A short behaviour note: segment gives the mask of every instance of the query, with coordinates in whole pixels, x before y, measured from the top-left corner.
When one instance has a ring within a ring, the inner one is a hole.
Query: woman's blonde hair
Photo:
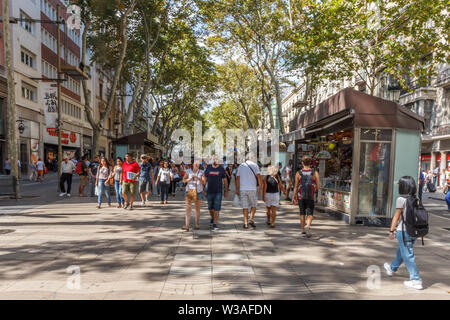
[[[279,170],[277,167],[273,166],[269,166],[268,169],[268,174],[271,176],[276,176],[278,174],[278,170]]]

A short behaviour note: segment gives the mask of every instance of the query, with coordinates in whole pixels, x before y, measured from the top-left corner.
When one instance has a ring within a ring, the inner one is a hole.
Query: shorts
[[[140,193],[149,192],[151,191],[151,182],[149,181],[144,181],[140,180],[139,183],[139,191]]]
[[[43,170],[37,170],[37,174],[40,176],[43,176],[44,172]]]
[[[136,190],[136,182],[122,182],[122,195],[127,195],[125,194],[130,193],[130,195],[134,195]]]
[[[257,191],[255,190],[244,190],[240,192],[241,207],[244,209],[247,209],[257,207],[258,200],[257,195]]]
[[[201,200],[200,201],[204,200],[203,192],[197,192],[197,201]],[[187,194],[187,191],[185,191],[185,193],[184,197],[186,198]]]
[[[300,215],[308,215],[313,216],[314,212],[315,203],[314,200],[307,200],[303,199],[305,200],[298,200],[298,203],[300,211]]]
[[[208,206],[208,210],[212,210],[219,211],[221,210],[222,197],[222,193],[208,193],[207,196]]]
[[[89,180],[88,176],[83,176],[85,175],[81,176],[80,174],[80,186],[83,187],[87,185]]]
[[[265,198],[266,207],[270,207],[274,206],[275,207],[279,206],[280,200],[280,196],[278,192],[276,193],[266,193]]]

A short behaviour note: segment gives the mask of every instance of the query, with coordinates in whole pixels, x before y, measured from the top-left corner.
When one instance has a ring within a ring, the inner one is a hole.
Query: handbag
[[[446,195],[448,192],[449,187],[450,186],[446,185],[443,190],[444,195]]]
[[[197,201],[198,199],[197,191],[195,187],[194,189],[189,189],[186,196],[186,199],[192,202]]]

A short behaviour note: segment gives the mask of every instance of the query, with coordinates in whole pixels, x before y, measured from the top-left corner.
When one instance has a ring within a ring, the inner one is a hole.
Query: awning
[[[296,140],[300,140],[305,138],[305,129],[303,128],[287,133],[281,136],[280,141],[285,142],[292,142]]]
[[[296,131],[304,127],[309,132],[316,126],[320,127],[319,122],[323,124],[335,121],[334,116],[340,118],[346,114],[352,115],[354,127],[377,128],[399,128],[415,130],[422,132],[425,129],[424,118],[405,108],[394,102],[375,97],[350,88],[346,88],[322,102],[314,108],[307,111],[299,116],[290,123],[290,128]]]
[[[141,133],[135,134],[127,136],[120,138],[117,140],[117,144],[128,145],[146,145],[153,148],[161,150],[165,149],[160,145],[153,140],[155,139],[148,139],[148,135],[146,131]]]

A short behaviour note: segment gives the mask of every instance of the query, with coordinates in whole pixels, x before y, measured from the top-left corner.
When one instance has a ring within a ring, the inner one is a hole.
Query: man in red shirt
[[[133,159],[132,155],[127,153],[125,157],[125,161],[122,166],[122,174],[120,183],[122,184],[122,192],[125,203],[124,209],[130,208],[131,211],[133,208],[134,197],[136,189],[136,185],[140,172],[140,167],[137,162]],[[129,192],[129,197],[127,196]]]

